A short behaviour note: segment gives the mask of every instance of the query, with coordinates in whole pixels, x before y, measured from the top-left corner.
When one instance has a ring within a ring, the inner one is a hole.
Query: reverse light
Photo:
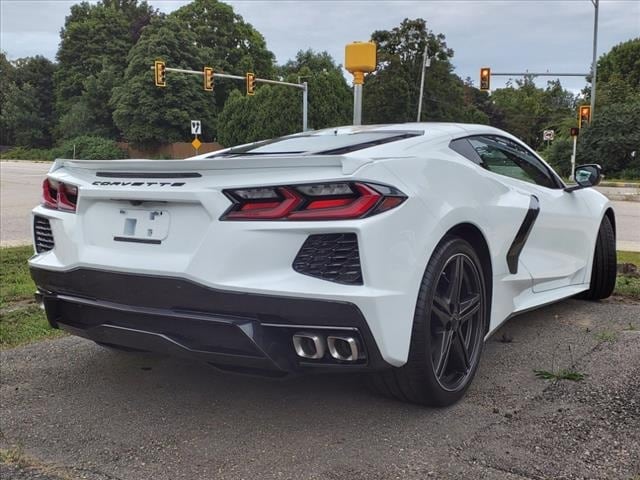
[[[67,184],[47,178],[43,181],[42,188],[42,205],[45,207],[70,212],[75,212],[76,208],[78,192],[77,186]]]
[[[300,185],[248,188],[223,190],[223,193],[234,203],[221,218],[221,220],[336,220],[355,219],[373,215],[392,209],[399,205],[406,199],[406,195],[393,187],[357,182],[336,182]]]

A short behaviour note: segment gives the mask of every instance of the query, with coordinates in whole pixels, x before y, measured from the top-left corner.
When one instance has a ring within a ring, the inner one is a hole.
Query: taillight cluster
[[[220,220],[331,220],[355,219],[373,215],[389,210],[401,204],[407,198],[403,193],[392,187],[381,185],[356,182],[339,182],[335,183],[320,183],[301,185],[231,189],[222,191],[233,203]]]
[[[43,181],[42,188],[42,203],[44,207],[71,212],[75,212],[77,202],[78,190],[76,186],[63,183],[48,178]]]

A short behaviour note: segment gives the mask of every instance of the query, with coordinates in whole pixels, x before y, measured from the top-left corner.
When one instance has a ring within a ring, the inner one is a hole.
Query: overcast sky
[[[364,0],[358,1],[316,0],[276,1],[234,0],[226,2],[264,35],[269,49],[274,52],[279,63],[284,63],[302,49],[327,50],[338,63],[344,63],[344,44],[356,40],[367,40],[374,30],[394,28],[405,18],[424,18],[432,31],[445,34],[447,43],[455,52],[453,60],[457,74],[463,78],[470,76],[477,85],[480,67],[489,66],[495,72],[547,71],[552,72],[587,72],[591,63],[594,8],[590,0],[432,0],[412,1],[390,0]],[[71,5],[79,2],[63,0],[0,0],[0,47],[12,59],[40,54],[54,60],[59,41],[59,33]],[[604,53],[617,43],[640,36],[640,0],[600,0],[598,55]],[[151,4],[164,12],[170,12],[189,2],[185,0],[149,0]],[[566,88],[578,91],[586,84],[582,78],[565,77],[561,81]],[[496,77],[491,81],[494,89],[505,82]],[[537,83],[543,86],[548,78],[542,78]]]

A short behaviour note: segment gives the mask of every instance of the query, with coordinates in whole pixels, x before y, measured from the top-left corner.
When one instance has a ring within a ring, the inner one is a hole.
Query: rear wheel
[[[487,315],[487,294],[480,260],[469,243],[459,238],[447,235],[435,250],[424,274],[417,302],[408,361],[404,366],[383,372],[372,374],[371,385],[379,392],[405,401],[439,407],[453,404],[463,396],[476,372],[483,345]]]
[[[579,295],[579,298],[590,300],[599,300],[609,297],[613,292],[615,286],[617,271],[617,264],[615,238],[615,233],[612,225],[607,215],[605,215],[600,226],[596,242],[589,289]]]

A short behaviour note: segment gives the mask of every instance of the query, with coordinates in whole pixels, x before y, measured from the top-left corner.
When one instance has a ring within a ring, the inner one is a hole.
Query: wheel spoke
[[[444,327],[450,319],[451,315],[449,311],[449,307],[446,301],[436,294],[434,296],[432,308],[432,313],[436,315],[440,321],[440,322]]]
[[[452,306],[453,312],[459,312],[460,306],[460,300],[462,285],[464,277],[464,258],[461,256],[456,256],[454,264],[449,286],[448,293],[449,302]]]
[[[460,303],[460,320],[461,324],[466,323],[479,310],[481,302],[480,301],[480,296],[481,295],[477,294],[472,297]]]
[[[452,343],[453,335],[453,331],[449,330],[443,331],[443,338],[441,347],[441,351],[438,363],[436,370],[436,375],[439,379],[444,372],[448,364]]]
[[[460,356],[465,374],[469,370],[470,366],[470,361],[469,356],[468,347],[460,332],[456,336],[457,339],[458,349],[460,352]]]

